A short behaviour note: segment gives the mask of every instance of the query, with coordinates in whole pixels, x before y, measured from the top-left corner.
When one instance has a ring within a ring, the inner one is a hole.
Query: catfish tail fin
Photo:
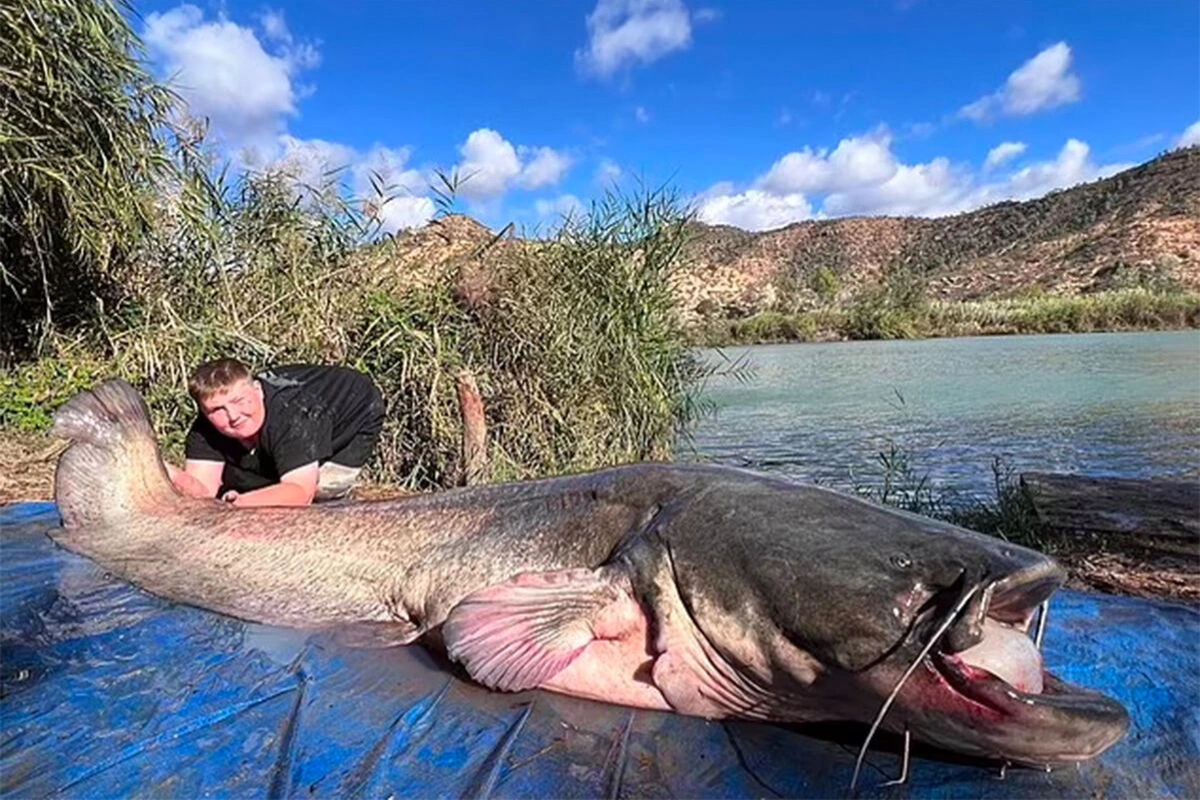
[[[55,412],[51,434],[72,440],[59,459],[55,477],[55,498],[65,527],[74,528],[97,522],[107,522],[130,516],[178,498],[179,494],[170,481],[162,460],[145,400],[130,384],[113,378],[75,396]]]

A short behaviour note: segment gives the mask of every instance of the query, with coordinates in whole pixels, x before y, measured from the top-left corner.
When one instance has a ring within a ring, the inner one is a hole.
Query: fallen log
[[[1040,522],[1049,527],[1065,530],[1144,535],[1190,543],[1200,541],[1200,480],[1138,479],[1081,476],[1065,474],[1029,472],[1020,474],[1020,482],[1034,507]]]

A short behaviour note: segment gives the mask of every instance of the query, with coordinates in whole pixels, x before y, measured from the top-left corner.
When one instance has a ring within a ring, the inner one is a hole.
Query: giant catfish
[[[479,683],[498,691],[540,689],[634,707],[705,717],[787,721],[849,720],[878,725],[955,752],[1042,767],[1090,759],[1120,740],[1131,723],[1123,706],[1108,697],[1059,680],[1046,671],[1029,631],[1036,610],[1064,581],[1064,572],[1050,557],[1012,543],[823,488],[732,468],[660,463],[636,464],[541,480],[460,488],[395,500],[293,508],[242,509],[180,494],[168,479],[143,398],[127,383],[112,379],[72,398],[56,412],[53,431],[72,441],[60,457],[54,486],[63,524],[51,534],[58,543],[152,594],[249,621],[333,632],[345,641],[388,646],[431,641]]]

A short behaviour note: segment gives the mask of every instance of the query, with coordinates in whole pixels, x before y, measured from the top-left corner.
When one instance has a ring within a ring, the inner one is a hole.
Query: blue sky
[[[459,0],[455,2],[310,2],[274,5],[256,0],[138,3],[136,25],[160,74],[170,76],[195,115],[207,117],[225,153],[250,166],[285,168],[304,179],[330,167],[345,167],[351,189],[365,190],[371,170],[384,174],[400,195],[384,209],[390,228],[421,224],[433,211],[427,188],[433,167],[473,174],[462,190],[461,209],[490,225],[546,223],[614,183],[670,182],[706,220],[762,230],[809,218],[885,214],[942,215],[1009,198],[1023,199],[1116,172],[1179,145],[1200,141],[1200,5],[1193,0],[1055,0],[1048,2],[917,0],[823,3],[806,0]]]

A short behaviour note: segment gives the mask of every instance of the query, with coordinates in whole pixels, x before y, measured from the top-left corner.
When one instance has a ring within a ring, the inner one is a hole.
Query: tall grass
[[[893,442],[876,456],[874,463],[854,476],[853,491],[860,496],[877,503],[948,522],[979,532],[1043,551],[1053,550],[1053,535],[1038,518],[1032,501],[1012,468],[997,457],[992,460],[993,487],[991,495],[986,497],[965,497],[936,485],[926,473],[921,472],[906,450]]]
[[[1074,297],[1044,296],[957,303],[940,302],[930,305],[927,316],[928,327],[945,335],[1024,333],[1058,333],[1200,327],[1200,293],[1179,291],[1158,291],[1136,287]]]
[[[628,461],[668,457],[678,437],[703,409],[698,392],[707,371],[686,346],[677,325],[670,279],[679,265],[685,218],[671,195],[654,191],[634,198],[611,194],[540,242],[513,242],[482,255],[485,266],[463,263],[452,281],[404,293],[374,296],[361,339],[382,343],[354,354],[361,364],[388,385],[386,393],[406,409],[391,430],[398,458],[386,465],[386,478],[410,484],[447,483],[456,467],[459,423],[454,389],[457,372],[467,370],[480,382],[487,411],[491,478],[520,478]]]
[[[152,223],[154,198],[150,188],[171,171],[173,162],[168,144],[180,131],[171,125],[172,93],[152,80],[139,63],[140,46],[121,12],[129,10],[124,0],[23,0],[0,5],[0,319],[0,365],[34,352],[50,331],[92,318],[98,300],[111,301],[122,296],[133,249]]]
[[[477,381],[483,398],[488,430],[489,479],[523,478],[668,456],[691,421],[705,409],[698,395],[707,370],[684,343],[669,282],[678,265],[686,216],[667,192],[609,196],[538,241],[498,241],[414,280],[392,263],[409,241],[404,237],[363,245],[371,223],[350,205],[308,197],[298,203],[295,187],[279,174],[241,176],[234,185],[216,184],[223,204],[204,224],[182,219],[156,227],[140,250],[138,292],[98,312],[95,324],[52,337],[45,357],[18,366],[0,381],[0,428],[43,429],[53,407],[105,375],[120,375],[145,392],[168,453],[176,458],[194,409],[183,388],[195,363],[229,353],[260,367],[299,361],[349,364],[374,376],[389,405],[383,440],[371,468],[374,478],[418,490],[450,486],[462,480],[462,422],[455,385],[465,371]]]

